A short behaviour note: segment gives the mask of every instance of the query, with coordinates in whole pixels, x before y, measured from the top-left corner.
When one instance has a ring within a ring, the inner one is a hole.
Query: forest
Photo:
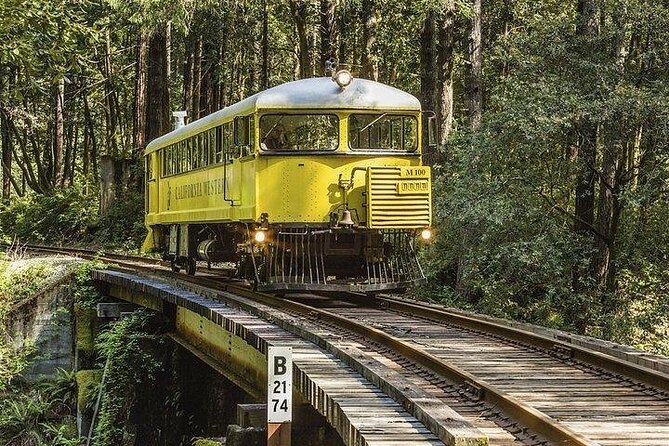
[[[351,67],[354,76],[376,80],[415,94],[439,119],[438,148],[423,154],[434,173],[435,242],[420,254],[431,284],[413,294],[459,307],[614,340],[665,354],[669,352],[669,1],[629,0],[404,0],[131,0],[0,0],[0,139],[2,154],[2,203],[0,207],[0,235],[5,240],[80,244],[136,251],[144,235],[142,151],[148,142],[172,129],[172,110],[186,110],[191,121],[272,86],[295,79],[325,75],[325,62],[331,59]]]

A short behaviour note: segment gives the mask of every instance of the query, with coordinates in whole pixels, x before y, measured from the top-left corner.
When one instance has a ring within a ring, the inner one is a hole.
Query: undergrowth
[[[98,192],[77,185],[45,195],[30,193],[23,197],[17,197],[9,204],[0,204],[0,239],[6,243],[18,240],[22,243],[53,244],[60,245],[81,245],[126,251],[138,251],[146,232],[144,226],[144,199],[142,193],[131,191],[119,193],[104,215],[100,216]]]

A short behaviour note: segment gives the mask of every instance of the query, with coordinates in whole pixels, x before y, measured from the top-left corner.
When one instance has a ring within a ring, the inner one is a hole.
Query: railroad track
[[[161,270],[158,261],[135,257],[97,255],[91,251],[41,247],[35,249],[120,263],[128,267],[162,275],[208,292],[211,297],[218,298],[221,290],[233,294],[237,304],[253,313],[259,304],[270,308],[273,321],[326,347],[379,386],[406,407],[434,433],[444,439],[444,418],[459,417],[487,434],[491,444],[633,445],[669,445],[669,375],[606,354],[498,323],[392,297],[379,297],[374,300],[354,295],[323,297],[302,294],[283,298],[255,292],[246,287],[209,276],[187,276]],[[384,368],[393,372],[391,378],[383,377]],[[455,412],[444,411],[443,407],[448,407]]]

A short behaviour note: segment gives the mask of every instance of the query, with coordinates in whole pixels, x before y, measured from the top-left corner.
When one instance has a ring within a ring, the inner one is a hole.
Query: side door
[[[235,142],[235,126],[234,122],[230,122],[221,126],[221,144],[223,149],[224,165],[224,198],[226,202],[232,206],[238,205],[241,199],[240,188],[239,160],[239,154]]]
[[[165,149],[162,149],[151,153],[145,157],[146,168],[145,173],[146,179],[145,202],[145,214],[156,214],[159,210],[159,183],[157,179],[158,170],[161,164],[160,161],[164,155]]]
[[[252,133],[251,115],[246,116],[239,116],[234,119],[232,128],[233,134],[233,144],[228,153],[229,160],[226,163],[226,172],[228,188],[228,198],[233,200],[235,206],[241,205],[243,188],[244,174],[244,165],[248,161],[251,154],[251,131]]]

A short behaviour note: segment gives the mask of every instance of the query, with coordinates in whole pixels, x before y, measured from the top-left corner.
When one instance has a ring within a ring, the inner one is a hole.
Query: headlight
[[[432,237],[432,230],[428,228],[426,228],[421,231],[421,238],[425,241],[429,241]]]
[[[265,242],[266,238],[266,234],[265,231],[259,230],[260,231],[256,231],[254,235],[254,239],[257,243],[261,243]]]
[[[348,86],[352,81],[353,77],[351,73],[347,70],[344,69],[337,71],[334,76],[335,81],[342,89]]]

